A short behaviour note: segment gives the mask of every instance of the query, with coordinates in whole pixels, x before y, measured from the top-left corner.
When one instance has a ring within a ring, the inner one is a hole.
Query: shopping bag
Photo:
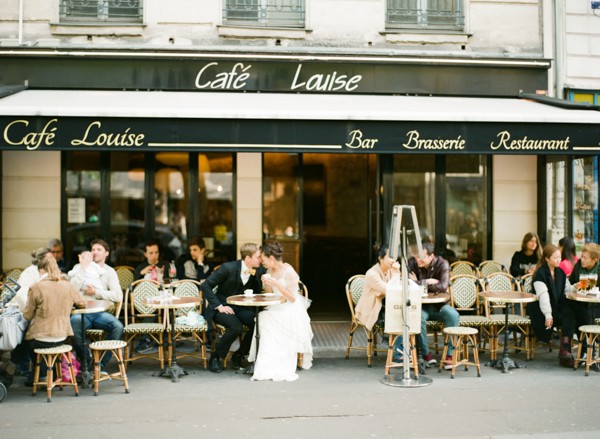
[[[0,342],[0,350],[12,350],[22,342],[23,336],[27,328],[28,323],[23,316],[22,312],[16,307],[12,307],[5,308],[3,313],[0,316]]]

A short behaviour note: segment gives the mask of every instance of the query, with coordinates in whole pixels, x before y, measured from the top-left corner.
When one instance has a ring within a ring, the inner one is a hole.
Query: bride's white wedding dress
[[[298,378],[296,371],[298,353],[303,353],[302,369],[309,369],[312,365],[312,347],[311,342],[313,335],[310,323],[310,318],[307,313],[308,299],[294,291],[295,302],[288,301],[282,304],[269,306],[259,313],[260,340],[258,358],[256,358],[256,341],[254,337],[249,355],[249,361],[254,361],[254,373],[251,380],[292,381]],[[292,267],[288,265],[279,281],[285,284],[285,272]],[[274,288],[274,294],[282,294]]]

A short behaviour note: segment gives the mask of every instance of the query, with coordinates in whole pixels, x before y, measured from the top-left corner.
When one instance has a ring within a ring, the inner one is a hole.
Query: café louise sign
[[[293,120],[176,119],[128,118],[22,117],[18,118],[0,117],[0,148],[4,150],[117,150],[121,151],[136,150],[147,151],[173,149],[184,151],[210,150],[233,151],[264,151],[365,153],[522,154],[597,154],[600,150],[600,134],[594,125],[552,124],[531,123],[523,124],[490,123],[446,122],[405,122]]]

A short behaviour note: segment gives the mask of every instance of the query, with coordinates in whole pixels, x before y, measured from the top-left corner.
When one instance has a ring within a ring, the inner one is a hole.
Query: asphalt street
[[[35,398],[23,384],[24,378],[18,376],[0,407],[0,438],[108,438],[130,436],[141,438],[187,437],[224,438],[438,438],[600,438],[600,373],[592,372],[587,378],[581,368],[576,371],[559,367],[556,359],[557,351],[551,353],[543,348],[537,350],[535,360],[527,363],[525,368],[512,370],[506,374],[487,366],[482,366],[482,376],[478,378],[475,369],[459,370],[455,379],[450,379],[450,372],[429,369],[427,375],[434,380],[430,386],[415,388],[392,387],[380,383],[384,373],[384,359],[380,355],[368,369],[365,356],[356,352],[346,361],[341,351],[322,351],[317,353],[312,370],[299,371],[300,377],[296,382],[251,382],[248,377],[229,370],[216,374],[203,370],[189,358],[180,362],[189,368],[190,374],[174,384],[169,378],[153,376],[158,369],[157,362],[136,362],[128,368],[131,393],[126,394],[118,381],[102,382],[99,396],[94,397],[91,389],[81,389],[79,397],[75,397],[73,389],[55,390],[52,402],[47,404],[43,388]],[[522,353],[513,356],[522,361]]]

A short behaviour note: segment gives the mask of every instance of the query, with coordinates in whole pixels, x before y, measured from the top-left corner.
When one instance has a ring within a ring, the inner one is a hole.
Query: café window
[[[598,242],[598,156],[578,158],[573,159],[573,195],[573,226],[574,238],[578,253],[585,243],[591,243]]]
[[[224,2],[223,17],[224,24],[229,25],[237,25],[257,27],[278,27],[303,28],[305,23],[305,0],[227,0]]]
[[[92,22],[96,23],[109,22],[142,23],[143,17],[143,0],[60,0],[60,18],[61,22],[73,21],[76,22]]]
[[[386,27],[389,30],[400,29],[423,29],[446,30],[462,30],[464,25],[463,4],[463,0],[387,0]]]
[[[63,224],[63,238],[66,244],[66,256],[71,263],[77,262],[77,255],[88,248],[91,240],[98,238],[105,240],[110,246],[109,264],[134,266],[143,261],[144,243],[149,240],[159,241],[162,259],[173,260],[187,250],[187,242],[191,236],[203,236],[208,249],[208,260],[216,264],[235,259],[235,237],[233,233],[233,174],[234,162],[232,153],[205,153],[167,152],[147,153],[74,151],[63,154],[65,184]]]

